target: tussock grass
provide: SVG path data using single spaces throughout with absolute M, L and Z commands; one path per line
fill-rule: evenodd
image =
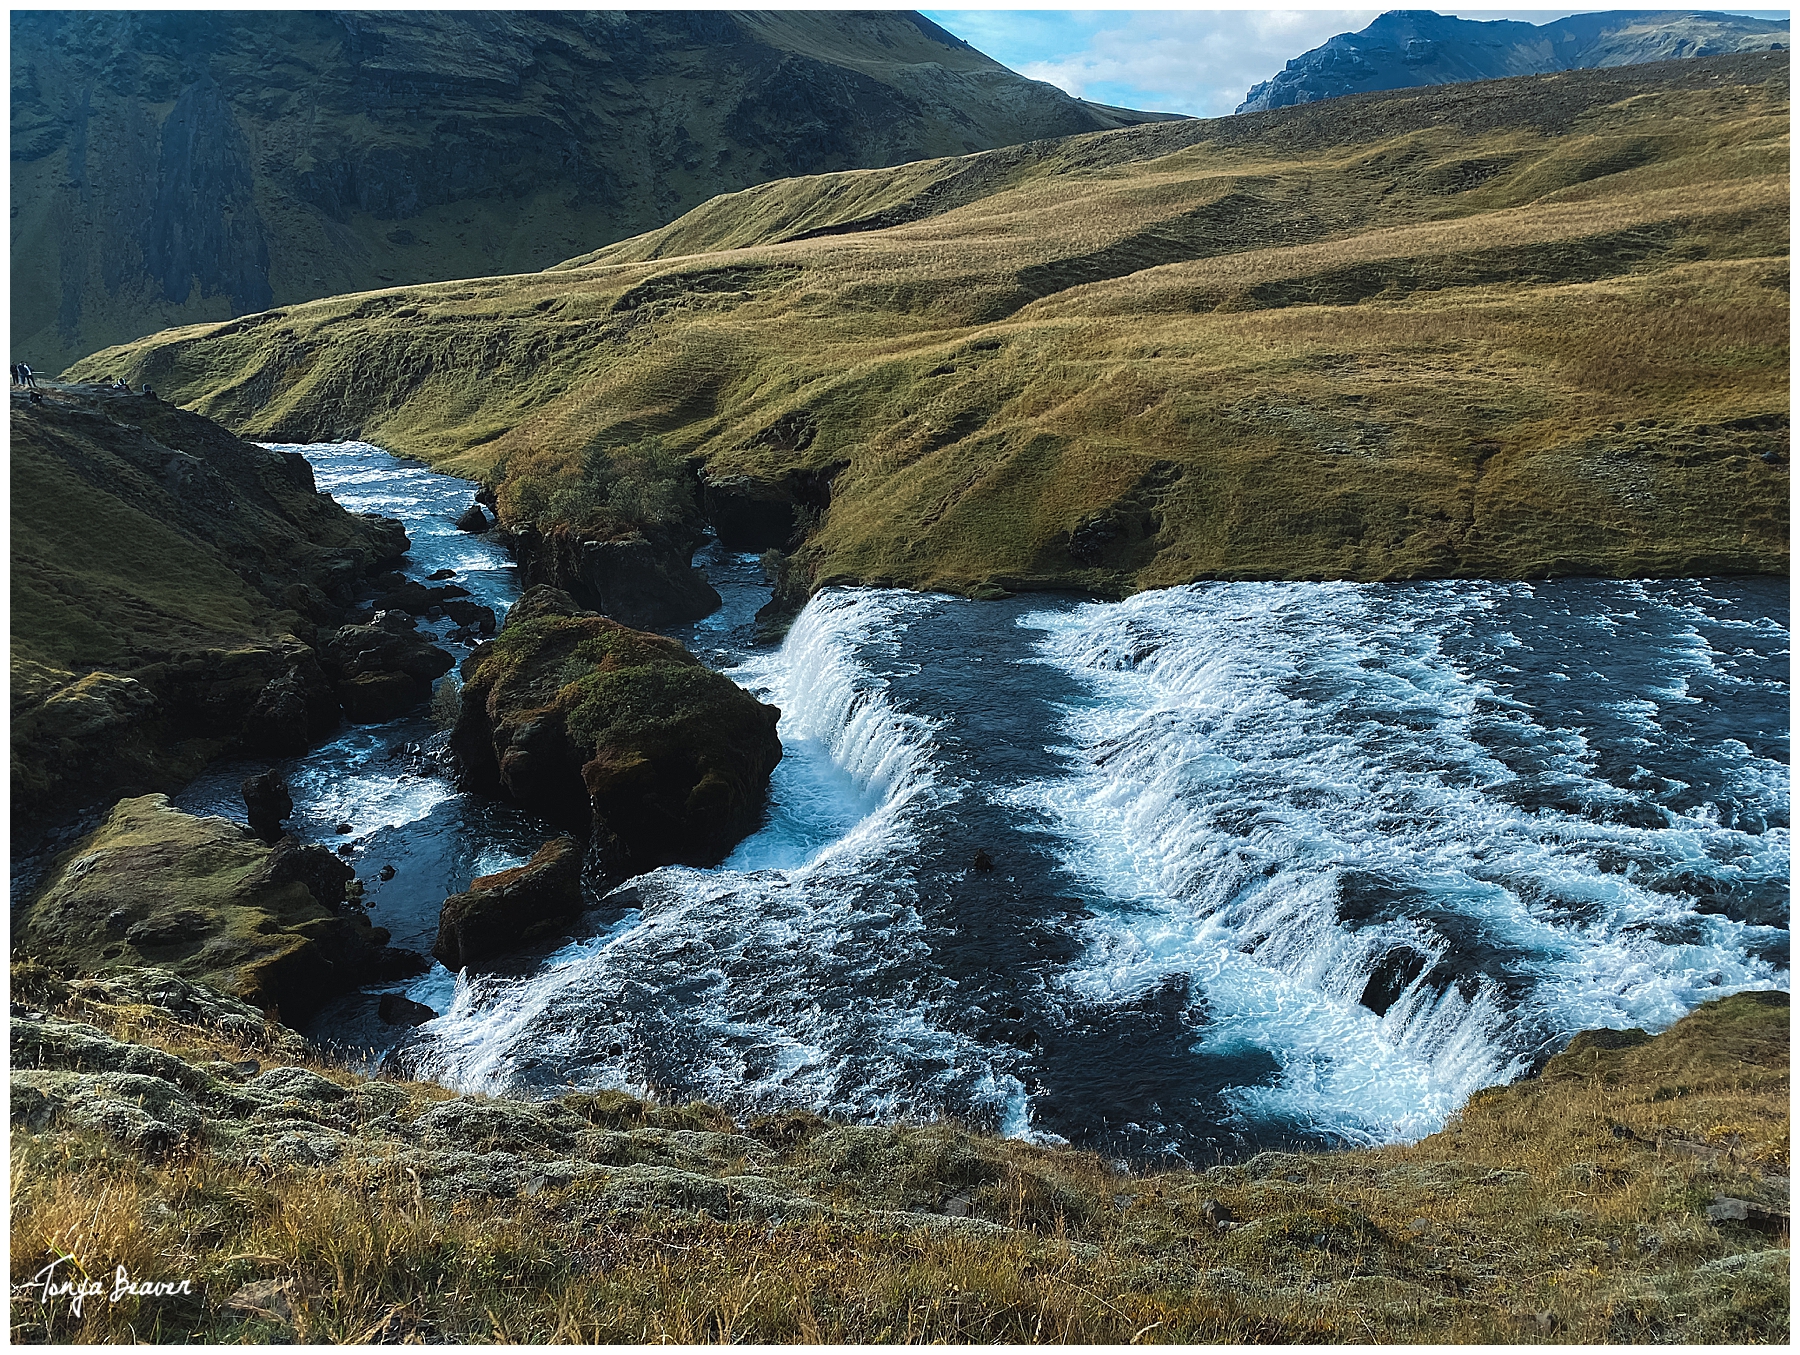
M 1444 1131 L 1411 1146 L 1317 1154 L 1269 1154 L 1207 1171 L 1123 1171 L 1089 1154 L 988 1138 L 949 1124 L 888 1128 L 834 1126 L 802 1112 L 753 1120 L 741 1128 L 775 1156 L 718 1158 L 713 1170 L 741 1180 L 746 1170 L 824 1203 L 826 1215 L 788 1219 L 621 1207 L 602 1181 L 500 1199 L 423 1189 L 418 1173 L 377 1156 L 308 1169 L 248 1170 L 202 1141 L 146 1160 L 91 1132 L 56 1126 L 14 1128 L 12 1270 L 16 1284 L 58 1255 L 197 1282 L 193 1297 L 89 1304 L 79 1322 L 62 1306 L 14 1300 L 15 1340 L 399 1340 L 709 1342 L 1785 1341 L 1788 1332 L 1786 1236 L 1706 1219 L 1705 1205 L 1721 1192 L 1785 1210 L 1788 1124 L 1786 996 L 1750 993 L 1703 1007 L 1657 1039 L 1624 1048 L 1577 1044 L 1530 1081 L 1478 1094 Z M 14 976 L 23 1000 L 194 1061 L 258 1053 L 313 1068 L 352 1090 L 370 1084 L 273 1034 L 264 1044 L 96 996 L 31 968 Z M 732 1116 L 713 1106 L 666 1107 L 613 1092 L 564 1098 L 584 1120 L 607 1129 L 731 1129 Z M 387 1082 L 380 1102 L 407 1121 L 448 1094 L 427 1084 Z

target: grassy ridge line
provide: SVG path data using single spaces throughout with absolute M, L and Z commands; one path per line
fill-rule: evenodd
M 851 579 L 963 591 L 1071 586 L 1111 595 L 1202 578 L 1616 575 L 1784 571 L 1787 557 L 1787 102 L 1784 57 L 1768 54 L 1343 100 L 1208 124 L 1165 124 L 883 170 L 784 181 L 711 202 L 662 231 L 547 273 L 367 293 L 153 337 L 80 363 L 77 373 L 124 370 L 227 424 L 262 437 L 361 436 L 495 482 L 507 521 L 611 531 L 620 515 L 604 489 L 621 454 L 690 457 L 719 477 L 838 467 L 831 507 L 792 564 L 802 587 Z
M 1265 1153 L 1236 1166 L 1123 1174 L 1087 1153 L 1042 1149 L 941 1124 L 884 1128 L 830 1125 L 801 1111 L 738 1122 L 715 1106 L 659 1107 L 613 1091 L 532 1103 L 453 1096 L 438 1086 L 354 1075 L 243 1006 L 153 970 L 64 983 L 31 964 L 14 967 L 13 1283 L 71 1252 L 91 1271 L 196 1281 L 188 1299 L 89 1304 L 82 1316 L 14 1294 L 15 1340 L 913 1341 L 1785 1342 L 1789 1329 L 1785 1216 L 1788 1149 L 1788 1010 L 1786 994 L 1741 994 L 1702 1007 L 1653 1040 L 1633 1031 L 1582 1035 L 1536 1079 L 1479 1093 L 1445 1130 L 1410 1146 L 1319 1154 Z M 1761 1224 L 1708 1218 L 1708 1204 L 1723 1194 L 1762 1210 Z

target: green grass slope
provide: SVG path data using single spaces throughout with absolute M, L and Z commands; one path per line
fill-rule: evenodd
M 124 371 L 236 429 L 293 438 L 363 437 L 494 482 L 511 525 L 615 531 L 620 464 L 684 457 L 715 481 L 739 475 L 780 487 L 802 470 L 833 476 L 828 512 L 805 514 L 784 591 L 851 579 L 969 592 L 1071 586 L 1111 595 L 1203 578 L 1643 575 L 1787 569 L 1788 109 L 1786 53 L 1764 53 L 1363 96 L 1229 119 L 1150 125 L 932 162 L 787 180 L 714 200 L 660 230 L 541 273 L 364 293 L 153 336 L 83 361 L 76 373 Z
M 120 793 L 171 788 L 225 749 L 303 744 L 307 725 L 337 714 L 310 650 L 319 626 L 336 622 L 358 580 L 406 548 L 400 524 L 352 515 L 317 490 L 303 458 L 249 445 L 205 419 L 158 399 L 92 387 L 63 387 L 35 405 L 14 391 L 10 430 L 12 808 L 14 829 L 39 827 L 69 810 Z

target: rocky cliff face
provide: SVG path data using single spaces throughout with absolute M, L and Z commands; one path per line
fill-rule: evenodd
M 388 13 L 194 12 L 15 13 L 12 22 L 13 353 L 45 369 L 168 325 L 225 318 L 303 299 L 404 283 L 534 269 L 662 223 L 715 194 L 785 175 L 883 165 L 1116 126 L 1150 117 L 1084 103 L 1006 69 L 911 13 Z
M 1321 46 L 1288 62 L 1284 71 L 1250 89 L 1237 113 L 1257 112 L 1355 93 L 1753 51 L 1786 49 L 1789 23 L 1733 15 L 1680 11 L 1619 11 L 1576 15 L 1540 25 L 1509 20 L 1477 21 L 1444 16 L 1428 11 L 1390 11 L 1358 33 L 1336 35 Z

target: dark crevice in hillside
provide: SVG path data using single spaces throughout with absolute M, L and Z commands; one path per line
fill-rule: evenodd
M 1261 309 L 1303 305 L 1349 306 L 1378 297 L 1395 299 L 1414 293 L 1487 285 L 1533 285 L 1590 282 L 1621 275 L 1644 263 L 1689 258 L 1687 240 L 1694 222 L 1664 221 L 1582 239 L 1559 240 L 1428 257 L 1398 257 L 1366 261 L 1311 274 L 1243 285 L 1217 284 L 1188 295 L 1188 309 Z M 1193 212 L 1097 252 L 1020 271 L 1020 291 L 993 304 L 981 317 L 988 321 L 1000 319 L 1037 300 L 1064 290 L 1165 265 L 1216 257 L 1271 243 L 1267 236 L 1277 235 L 1283 244 L 1304 244 L 1330 236 L 1340 225 L 1312 216 L 1273 218 L 1251 198 L 1240 211 Z M 1785 227 L 1785 215 L 1747 213 L 1730 223 L 1708 221 L 1707 226 L 1751 238 Z M 1233 240 L 1228 232 L 1240 222 L 1257 236 L 1249 241 Z
M 1031 167 L 1056 159 L 1067 149 L 1065 141 L 1039 140 L 967 157 L 961 167 L 910 198 L 865 217 L 784 236 L 774 243 L 791 243 L 820 238 L 882 230 L 941 215 L 998 191 Z
M 775 290 L 799 277 L 803 270 L 795 265 L 738 265 L 729 267 L 655 276 L 631 288 L 611 308 L 612 313 L 626 313 L 651 303 L 677 301 L 691 295 L 726 296 Z
M 997 319 L 1039 299 L 1076 286 L 1113 279 L 1158 266 L 1262 248 L 1304 244 L 1322 239 L 1348 225 L 1344 218 L 1323 216 L 1311 203 L 1298 202 L 1285 206 L 1240 187 L 1215 201 L 1159 223 L 1146 230 L 1092 253 L 1029 267 L 1017 273 L 1019 292 L 989 309 L 984 319 Z
M 1647 260 L 1667 256 L 1681 235 L 1678 224 L 1664 222 L 1582 240 L 1561 240 L 1426 259 L 1395 258 L 1361 263 L 1312 275 L 1282 279 L 1195 296 L 1190 303 L 1196 309 L 1225 306 L 1241 309 L 1304 305 L 1349 306 L 1380 296 L 1395 298 L 1416 292 L 1496 284 L 1518 285 L 1588 282 L 1618 275 Z

